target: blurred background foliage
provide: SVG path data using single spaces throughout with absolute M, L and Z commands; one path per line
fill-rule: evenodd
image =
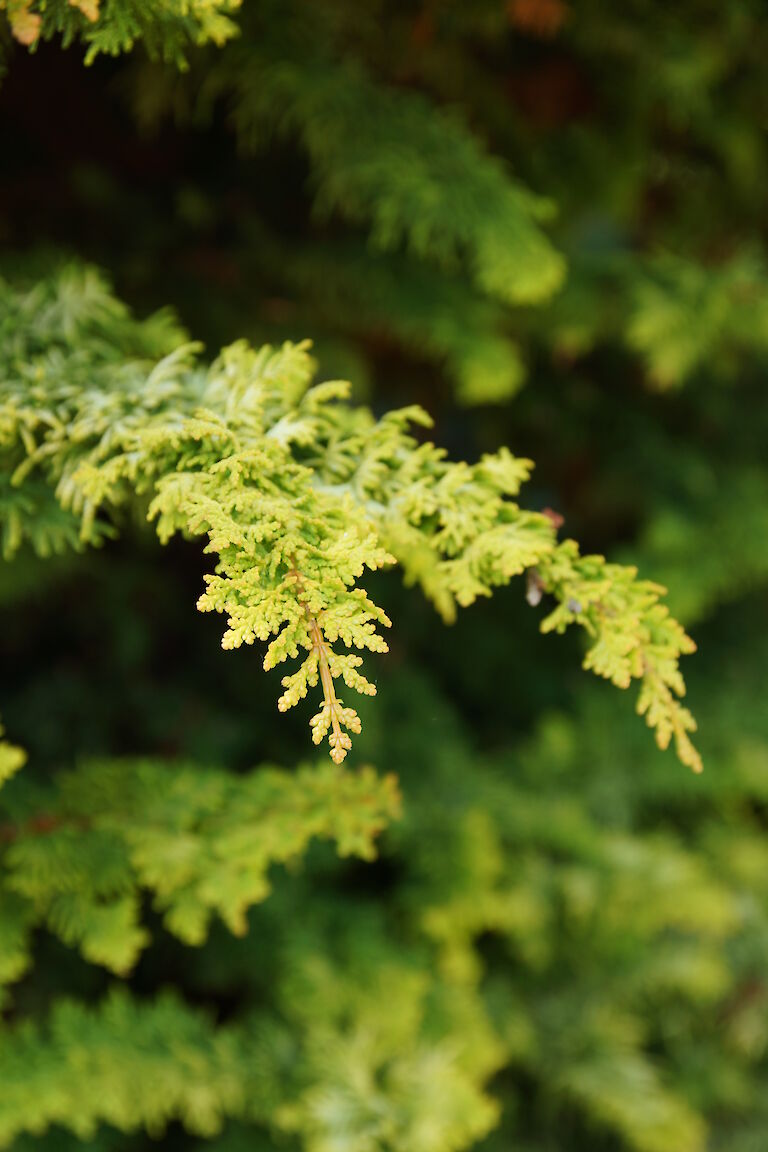
M 436 439 L 464 458 L 505 445 L 538 462 L 528 501 L 557 510 L 583 545 L 633 563 L 669 587 L 670 605 L 700 645 L 685 669 L 707 771 L 695 778 L 653 747 L 624 699 L 583 677 L 561 641 L 542 638 L 520 586 L 466 612 L 449 630 L 392 576 L 376 577 L 377 596 L 398 622 L 354 758 L 398 775 L 404 812 L 382 835 L 376 862 L 349 861 L 316 844 L 298 869 L 272 869 L 273 894 L 251 912 L 245 938 L 216 927 L 202 948 L 183 947 L 146 907 L 150 942 L 109 1010 L 102 1007 L 115 978 L 44 931 L 34 937 L 34 965 L 4 993 L 0 1054 L 0 1145 L 21 1152 L 177 1149 L 433 1152 L 763 1152 L 768 1146 L 768 707 L 768 575 L 766 149 L 768 28 L 759 2 L 499 0 L 245 0 L 226 45 L 184 46 L 182 72 L 144 51 L 82 65 L 87 18 L 75 4 L 72 47 L 40 42 L 30 54 L 3 32 L 5 74 L 0 91 L 0 259 L 3 275 L 32 275 L 73 254 L 106 268 L 120 295 L 142 314 L 168 303 L 212 352 L 229 339 L 313 338 L 323 377 L 345 376 L 376 410 L 419 400 L 437 417 Z M 206 566 L 193 546 L 160 547 L 137 532 L 94 553 L 43 562 L 26 554 L 0 569 L 3 721 L 38 787 L 83 761 L 140 756 L 191 761 L 241 774 L 263 762 L 291 767 L 303 758 L 305 716 L 279 720 L 253 651 L 221 653 L 218 622 L 192 612 Z M 19 975 L 0 947 L 0 984 Z

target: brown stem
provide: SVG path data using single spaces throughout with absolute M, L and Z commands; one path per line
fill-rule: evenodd
M 294 559 L 289 574 L 294 577 L 297 596 L 306 616 L 314 650 L 317 654 L 319 671 L 322 685 L 325 704 L 329 709 L 335 749 L 342 749 L 342 734 L 338 717 L 339 705 L 327 657 L 328 651 L 319 623 L 302 599 L 305 590 L 302 576 L 297 567 Z
M 338 718 L 338 711 L 339 707 L 332 676 L 327 658 L 327 647 L 323 638 L 322 633 L 316 618 L 305 609 L 309 620 L 310 634 L 312 638 L 314 647 L 318 655 L 318 662 L 325 703 L 329 708 L 335 748 L 340 748 L 341 730 Z

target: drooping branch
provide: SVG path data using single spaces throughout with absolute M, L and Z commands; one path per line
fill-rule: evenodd
M 226 614 L 225 649 L 266 641 L 265 670 L 306 653 L 298 669 L 283 678 L 278 708 L 286 712 L 320 682 L 324 703 L 310 723 L 315 744 L 328 735 L 333 760 L 343 761 L 360 726 L 359 716 L 336 696 L 335 680 L 366 696 L 376 689 L 362 673 L 360 652 L 385 653 L 388 648 L 379 630 L 391 621 L 360 584 L 365 573 L 398 562 L 409 583 L 417 583 L 446 619 L 529 570 L 538 573 L 528 599 L 550 594 L 557 603 L 541 625 L 545 631 L 582 626 L 590 639 L 583 665 L 618 687 L 640 686 L 639 708 L 663 748 L 674 738 L 679 758 L 698 771 L 701 763 L 688 735 L 695 728 L 693 717 L 679 702 L 685 691 L 678 660 L 695 646 L 661 601 L 665 590 L 599 555 L 582 556 L 574 540 L 558 542 L 552 514 L 526 511 L 515 500 L 533 465 L 503 449 L 474 463 L 451 462 L 436 444 L 416 440 L 412 424 L 429 425 L 428 415 L 414 406 L 378 418 L 349 401 L 349 386 L 336 381 L 312 386 L 313 366 L 307 343 L 252 350 L 243 340 L 227 348 L 206 370 L 173 326 L 136 322 L 91 274 L 70 271 L 46 287 L 51 296 L 19 293 L 0 283 L 0 319 L 15 332 L 13 348 L 0 347 L 4 395 L 0 410 L 0 472 L 10 479 L 0 491 L 0 527 L 10 554 L 26 539 L 43 552 L 66 544 L 78 524 L 81 544 L 100 542 L 116 507 L 150 497 L 149 515 L 163 543 L 176 533 L 201 537 L 217 560 L 197 607 Z M 43 342 L 37 313 L 45 305 L 48 318 Z M 51 510 L 69 517 L 65 533 Z

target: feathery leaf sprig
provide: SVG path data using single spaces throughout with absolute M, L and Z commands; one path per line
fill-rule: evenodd
M 133 320 L 90 272 L 70 271 L 28 294 L 0 287 L 0 330 L 14 333 L 1 353 L 0 460 L 14 497 L 29 490 L 29 503 L 0 501 L 6 556 L 27 537 L 43 552 L 65 545 L 71 533 L 57 526 L 54 513 L 79 521 L 79 543 L 99 543 L 124 508 L 143 507 L 163 542 L 176 533 L 207 538 L 205 550 L 217 558 L 197 607 L 226 614 L 225 649 L 266 641 L 265 669 L 302 657 L 298 669 L 283 677 L 279 710 L 289 710 L 319 684 L 323 699 L 310 725 L 315 744 L 328 737 L 332 759 L 342 762 L 360 725 L 358 714 L 337 695 L 337 684 L 369 696 L 376 687 L 361 671 L 361 652 L 387 652 L 380 630 L 391 622 L 360 583 L 366 573 L 398 562 L 408 582 L 418 583 L 445 619 L 528 569 L 559 604 L 542 625 L 546 632 L 580 623 L 592 638 L 584 666 L 621 687 L 640 681 L 639 708 L 664 748 L 673 736 L 681 760 L 698 770 L 701 764 L 688 736 L 695 721 L 678 699 L 685 691 L 677 660 L 694 645 L 660 602 L 661 587 L 638 579 L 636 569 L 607 563 L 601 556 L 581 556 L 575 541 L 558 542 L 551 517 L 522 509 L 515 500 L 533 465 L 503 449 L 474 463 L 448 461 L 444 450 L 414 436 L 414 426 L 429 426 L 429 416 L 416 406 L 374 417 L 368 409 L 349 403 L 349 385 L 336 381 L 312 384 L 314 368 L 306 342 L 256 350 L 242 341 L 227 347 L 208 369 L 165 315 L 142 323 Z

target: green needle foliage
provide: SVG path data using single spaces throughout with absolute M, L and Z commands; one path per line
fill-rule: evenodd
M 288 774 L 262 768 L 250 778 L 144 761 L 88 764 L 59 780 L 56 793 L 45 800 L 47 815 L 18 819 L 0 827 L 3 842 L 7 843 L 5 888 L 21 899 L 14 903 L 17 933 L 43 922 L 69 946 L 77 946 L 86 959 L 123 975 L 133 967 L 149 936 L 138 924 L 138 891 L 152 891 L 166 928 L 190 945 L 204 942 L 212 914 L 218 914 L 236 935 L 245 933 L 247 908 L 269 895 L 268 867 L 300 857 L 312 837 L 333 837 L 342 856 L 372 857 L 374 837 L 397 812 L 398 797 L 393 776 L 379 781 L 370 771 L 346 776 L 328 767 Z M 18 951 L 19 943 L 14 943 L 6 965 Z
M 228 347 L 207 371 L 197 366 L 195 344 L 176 345 L 154 364 L 136 358 L 155 341 L 174 334 L 166 317 L 150 319 L 146 334 L 90 273 L 67 270 L 59 280 L 18 295 L 5 286 L 0 325 L 9 335 L 0 421 L 0 449 L 11 488 L 23 488 L 26 477 L 42 472 L 61 508 L 79 522 L 79 542 L 98 543 L 106 530 L 98 518 L 139 496 L 164 543 L 177 533 L 207 536 L 206 550 L 218 558 L 197 607 L 227 615 L 223 648 L 269 640 L 263 665 L 267 670 L 307 652 L 297 670 L 283 677 L 278 709 L 286 712 L 320 684 L 323 704 L 310 722 L 314 744 L 328 738 L 332 758 L 340 764 L 360 729 L 359 715 L 336 695 L 335 680 L 363 695 L 375 695 L 375 685 L 359 671 L 363 657 L 337 647 L 380 653 L 388 648 L 378 629 L 391 621 L 358 582 L 365 572 L 399 562 L 409 582 L 417 582 L 446 619 L 529 568 L 537 591 L 551 594 L 558 604 L 542 622 L 544 632 L 581 624 L 591 639 L 583 665 L 623 689 L 640 680 L 638 707 L 664 749 L 673 737 L 680 760 L 699 771 L 701 761 L 688 736 L 696 723 L 679 701 L 685 690 L 677 660 L 695 646 L 659 600 L 663 589 L 598 556 L 581 556 L 574 541 L 557 542 L 551 517 L 522 510 L 514 500 L 532 465 L 503 449 L 473 465 L 447 462 L 444 450 L 415 439 L 410 426 L 431 421 L 414 406 L 374 418 L 368 409 L 348 404 L 349 386 L 335 381 L 312 385 L 313 366 L 305 344 L 253 350 L 243 342 Z M 5 518 L 6 555 L 27 535 L 24 508 L 10 497 Z M 56 534 L 42 545 L 49 552 L 62 540 Z

